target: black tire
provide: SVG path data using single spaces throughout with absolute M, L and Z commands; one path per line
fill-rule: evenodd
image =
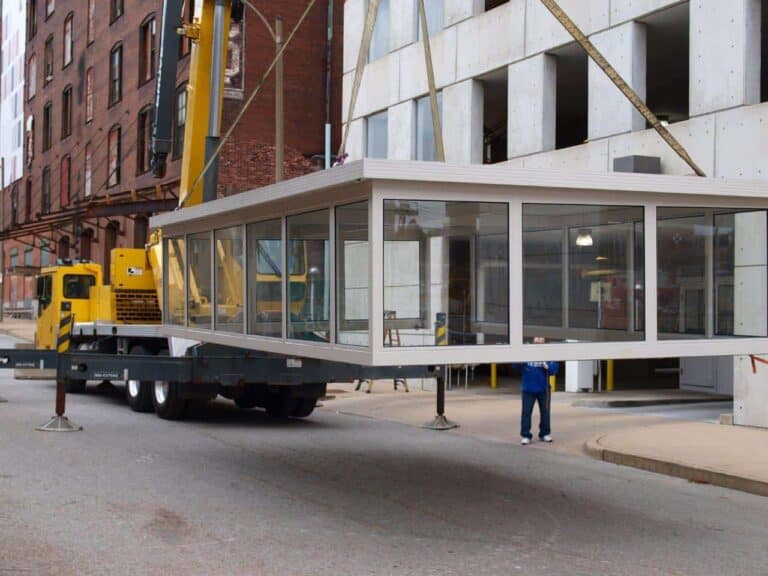
M 311 415 L 315 408 L 317 403 L 317 398 L 299 398 L 295 400 L 295 404 L 291 416 L 297 418 L 305 418 Z
M 154 410 L 153 399 L 153 395 L 154 381 L 144 381 L 130 380 L 126 382 L 125 391 L 127 403 L 132 410 L 136 412 L 150 412 Z M 136 345 L 131 348 L 129 353 L 133 355 L 150 355 L 150 353 L 143 345 Z
M 240 395 L 232 399 L 239 410 L 249 410 L 255 408 L 258 404 L 258 400 L 255 386 L 249 386 L 244 389 Z
M 271 417 L 279 419 L 287 419 L 292 415 L 296 401 L 288 391 L 283 389 L 272 392 L 267 396 L 265 409 L 268 415 Z
M 86 380 L 73 380 L 69 379 L 71 380 L 67 380 L 66 387 L 66 392 L 74 394 L 83 394 L 86 390 Z
M 158 417 L 169 420 L 178 420 L 184 417 L 186 410 L 186 401 L 181 396 L 179 383 L 162 381 L 154 381 L 152 398 L 154 409 Z M 161 350 L 158 354 L 158 356 L 168 355 L 168 350 Z

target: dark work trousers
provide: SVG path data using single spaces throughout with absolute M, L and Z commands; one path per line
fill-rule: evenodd
M 550 393 L 548 389 L 539 393 L 522 392 L 521 437 L 532 438 L 531 429 L 531 418 L 535 402 L 538 402 L 540 414 L 539 438 L 551 434 L 550 423 Z

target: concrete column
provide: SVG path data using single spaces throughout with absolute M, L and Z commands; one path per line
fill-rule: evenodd
M 413 159 L 414 137 L 415 105 L 414 101 L 410 100 L 394 106 L 390 107 L 388 113 L 388 159 L 409 160 Z
M 690 115 L 694 116 L 734 107 L 757 103 L 760 99 L 760 44 L 761 0 L 700 0 L 690 3 Z
M 365 155 L 366 144 L 365 139 L 365 120 L 361 118 L 353 121 L 351 124 L 346 149 L 348 156 L 346 162 L 362 159 Z
M 354 70 L 356 65 L 365 21 L 366 5 L 365 0 L 347 0 L 344 4 L 344 26 L 343 49 L 343 69 L 344 73 Z
M 417 3 L 413 0 L 390 0 L 390 50 L 395 51 L 416 41 L 417 33 L 417 15 L 418 17 Z
M 540 54 L 508 66 L 508 158 L 514 158 L 518 156 L 551 150 L 555 149 L 556 107 L 556 84 L 557 62 L 555 57 L 547 54 Z
M 565 392 L 577 392 L 592 391 L 594 387 L 594 361 L 565 361 Z
M 444 0 L 444 24 L 446 28 L 480 13 L 484 12 L 484 4 L 483 0 Z
M 642 116 L 597 65 L 590 58 L 588 71 L 589 125 L 588 133 L 590 140 L 645 129 L 645 121 Z M 598 49 L 624 79 L 644 101 L 646 97 L 646 32 L 644 24 L 636 22 L 630 22 L 595 35 L 590 38 Z
M 483 157 L 483 132 L 484 102 L 483 95 L 484 87 L 481 82 L 474 80 L 469 80 L 448 87 L 443 90 L 443 112 L 442 117 L 446 159 L 447 162 L 467 164 L 472 163 L 482 163 Z

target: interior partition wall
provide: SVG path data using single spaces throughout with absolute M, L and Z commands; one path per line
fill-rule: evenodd
M 164 242 L 165 329 L 169 334 L 279 353 L 377 365 L 507 362 L 537 360 L 730 355 L 768 349 L 768 201 L 760 198 L 724 198 L 637 192 L 535 190 L 518 187 L 463 185 L 401 186 L 389 182 L 372 186 L 367 195 L 334 193 L 325 205 L 316 201 L 302 210 L 300 200 L 263 210 L 260 219 L 234 213 L 207 230 L 205 220 L 188 229 L 170 229 Z

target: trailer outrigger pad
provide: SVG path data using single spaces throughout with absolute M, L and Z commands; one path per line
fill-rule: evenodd
M 65 416 L 57 416 L 59 415 L 53 417 L 45 424 L 37 428 L 38 431 L 59 432 L 68 432 L 81 431 L 83 430 L 82 426 L 77 425 L 73 423 Z
M 423 428 L 441 431 L 446 430 L 454 429 L 459 427 L 460 425 L 448 419 L 445 415 L 441 414 L 437 414 L 430 422 L 424 424 Z

